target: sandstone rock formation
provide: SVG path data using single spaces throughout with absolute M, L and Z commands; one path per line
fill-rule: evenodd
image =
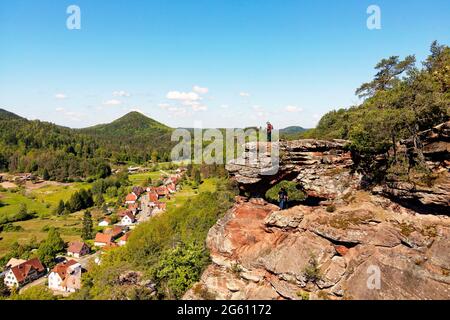
M 422 150 L 426 167 L 430 171 L 425 176 L 413 177 L 403 180 L 388 178 L 384 185 L 376 187 L 374 191 L 391 197 L 395 199 L 402 200 L 404 204 L 417 205 L 415 210 L 428 209 L 432 209 L 429 211 L 435 211 L 449 214 L 450 198 L 450 122 L 446 122 L 429 130 L 420 133 L 419 136 L 422 146 Z M 414 142 L 410 139 L 401 142 L 398 148 L 409 156 L 415 156 Z
M 247 144 L 245 156 L 227 165 L 227 169 L 243 190 L 255 198 L 237 197 L 235 206 L 210 229 L 207 240 L 212 262 L 203 274 L 200 281 L 185 294 L 185 299 L 413 299 L 450 299 L 450 219 L 448 210 L 450 202 L 449 151 L 449 123 L 447 123 L 420 134 L 425 162 L 432 178 L 428 184 L 418 183 L 409 176 L 406 180 L 386 179 L 386 183 L 370 191 L 362 191 L 360 187 L 364 178 L 353 172 L 353 161 L 345 146 L 347 142 L 339 140 L 330 141 L 302 140 L 276 143 L 271 146 L 280 150 L 278 158 L 263 153 L 258 159 L 255 155 L 261 146 L 254 143 Z M 255 197 L 258 193 L 262 195 L 272 186 L 282 180 L 298 181 L 308 196 L 326 200 L 310 205 L 301 205 L 281 211 L 275 206 Z M 403 141 L 398 150 L 407 154 L 417 151 L 412 141 Z M 418 202 L 425 213 L 415 207 Z
M 335 212 L 328 212 L 322 207 L 299 206 L 283 211 L 272 205 L 260 200 L 239 201 L 210 231 L 207 240 L 213 262 L 203 274 L 200 282 L 185 294 L 185 299 L 382 299 L 450 299 L 450 218 L 430 215 L 421 216 L 382 197 L 359 191 L 351 196 L 346 203 L 339 204 Z M 380 287 L 371 276 L 378 271 L 380 275 Z

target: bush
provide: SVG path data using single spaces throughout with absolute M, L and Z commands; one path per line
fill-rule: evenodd
M 8 223 L 1 226 L 0 227 L 0 231 L 5 232 L 17 232 L 24 231 L 24 228 L 22 226 L 14 225 L 12 223 Z
M 316 256 L 311 256 L 311 257 L 308 264 L 305 268 L 303 272 L 308 282 L 312 282 L 314 283 L 321 279 L 320 270 L 318 263 L 315 257 Z
M 295 201 L 293 202 L 301 201 L 305 200 L 306 196 L 304 192 L 300 190 L 300 186 L 298 183 L 284 180 L 279 183 L 267 191 L 265 196 L 267 200 L 271 201 L 272 202 L 278 202 L 278 193 L 280 192 L 281 188 L 285 188 L 288 194 L 289 200 L 290 201 Z

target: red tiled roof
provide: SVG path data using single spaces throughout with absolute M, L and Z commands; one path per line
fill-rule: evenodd
M 127 202 L 130 201 L 136 201 L 137 199 L 137 198 L 136 194 L 132 193 L 131 193 L 126 196 L 126 200 Z
M 81 252 L 86 245 L 85 243 L 81 242 L 74 242 L 70 244 L 68 250 L 67 248 L 67 252 L 76 253 L 81 253 Z
M 74 260 L 70 260 L 68 261 L 62 262 L 56 265 L 52 270 L 52 272 L 58 273 L 58 274 L 62 280 L 66 280 L 65 279 L 67 275 L 67 269 L 71 266 L 77 264 L 78 262 Z
M 38 272 L 42 272 L 45 270 L 42 264 L 37 257 L 32 259 L 11 268 L 11 270 L 19 283 L 25 280 L 28 276 L 31 270 L 35 269 Z
M 128 212 L 132 212 L 129 210 L 125 210 L 118 213 L 119 218 L 120 217 L 125 217 L 123 216 L 127 215 Z
M 109 228 L 104 231 L 105 234 L 110 235 L 113 237 L 117 237 L 118 235 L 122 233 L 122 228 L 118 226 L 114 226 L 113 228 Z
M 128 212 L 124 215 L 128 217 L 133 221 L 135 220 L 135 217 L 133 213 L 129 212 Z
M 159 209 L 164 210 L 166 209 L 167 205 L 168 204 L 161 202 L 159 202 L 156 204 Z
M 129 232 L 125 234 L 118 240 L 123 241 L 125 241 L 125 243 L 128 239 L 131 233 Z
M 112 235 L 108 234 L 101 233 L 97 233 L 95 238 L 94 242 L 102 243 L 106 243 L 107 244 L 112 242 Z
M 158 194 L 154 192 L 150 192 L 148 193 L 149 201 L 154 202 L 156 202 L 158 199 Z
M 164 186 L 160 186 L 162 187 L 158 187 L 156 190 L 156 191 L 158 194 L 159 195 L 166 195 L 168 192 L 167 188 Z

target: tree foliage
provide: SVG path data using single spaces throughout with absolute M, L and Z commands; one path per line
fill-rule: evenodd
M 65 244 L 59 233 L 54 227 L 49 229 L 47 237 L 40 245 L 38 249 L 37 254 L 40 260 L 45 266 L 50 267 L 54 265 L 54 260 L 57 254 L 63 252 L 64 248 L 65 248 Z

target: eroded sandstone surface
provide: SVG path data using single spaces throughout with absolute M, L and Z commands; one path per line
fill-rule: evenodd
M 450 220 L 445 216 L 419 215 L 388 200 L 362 191 L 357 191 L 346 202 L 338 205 L 335 212 L 327 212 L 324 207 L 297 206 L 284 211 L 260 199 L 239 198 L 235 206 L 210 230 L 207 241 L 213 262 L 204 273 L 200 282 L 185 294 L 185 299 L 396 299 L 450 299 Z M 378 269 L 380 273 L 380 287 L 369 277 Z
M 370 189 L 364 187 L 364 176 L 355 172 L 352 156 L 346 147 L 347 141 L 298 140 L 273 144 L 280 149 L 277 170 L 273 170 L 274 158 L 269 156 L 254 157 L 260 146 L 254 143 L 247 144 L 244 158 L 230 163 L 226 167 L 241 189 L 253 198 L 237 197 L 234 207 L 210 229 L 207 239 L 212 261 L 198 282 L 184 295 L 186 299 L 450 299 L 450 218 L 449 214 L 450 194 L 450 143 L 449 139 L 450 123 L 446 123 L 419 134 L 422 145 L 423 161 L 428 169 L 427 175 L 418 177 L 411 176 L 404 180 L 386 177 L 384 183 Z M 307 195 L 322 200 L 313 204 L 296 206 L 282 211 L 258 197 L 281 180 L 297 181 Z M 397 147 L 397 152 L 409 157 L 415 152 L 414 141 L 402 141 Z

